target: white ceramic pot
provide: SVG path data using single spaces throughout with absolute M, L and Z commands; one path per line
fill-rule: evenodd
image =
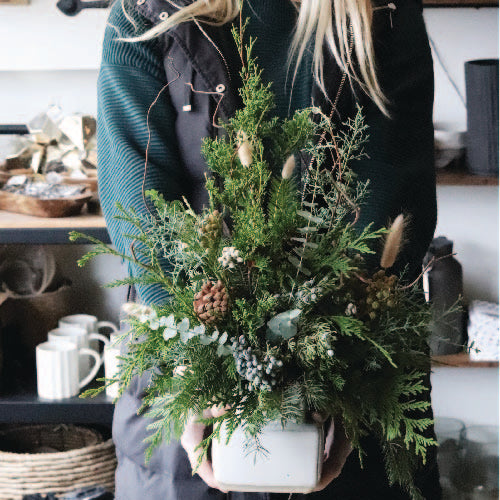
M 239 427 L 234 433 L 227 445 L 225 429 L 221 429 L 221 439 L 212 441 L 212 459 L 215 478 L 223 488 L 230 491 L 296 493 L 307 493 L 312 491 L 319 481 L 324 453 L 324 436 L 322 427 L 315 424 L 303 424 L 289 423 L 284 429 L 280 422 L 273 422 L 264 427 L 260 441 L 267 453 L 249 453 L 245 446 L 245 431 Z

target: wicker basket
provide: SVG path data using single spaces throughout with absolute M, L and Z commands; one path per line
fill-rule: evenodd
M 0 500 L 21 500 L 25 494 L 46 494 L 50 492 L 58 494 L 74 490 L 80 487 L 99 485 L 110 491 L 114 491 L 114 476 L 116 465 L 116 459 L 112 440 L 104 441 L 99 433 L 89 429 L 70 425 L 35 425 L 31 426 L 13 426 L 0 432 Z

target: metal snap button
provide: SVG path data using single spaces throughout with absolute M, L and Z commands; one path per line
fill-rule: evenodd
M 139 5 L 140 5 L 144 4 L 146 0 L 137 0 L 136 4 Z
M 224 92 L 226 88 L 224 84 L 218 84 L 215 90 L 219 93 L 223 93 Z
M 168 13 L 164 11 L 159 14 L 159 18 L 160 20 L 164 20 L 168 18 L 169 14 Z

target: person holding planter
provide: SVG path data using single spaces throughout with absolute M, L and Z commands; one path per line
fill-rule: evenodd
M 351 163 L 359 182 L 370 181 L 361 211 L 355 213 L 355 228 L 361 233 L 371 223 L 374 232 L 403 213 L 406 219 L 405 244 L 390 267 L 393 274 L 404 272 L 409 283 L 418 277 L 423 257 L 434 232 L 436 217 L 432 114 L 433 92 L 432 62 L 419 0 L 400 0 L 394 2 L 331 0 L 254 0 L 243 2 L 228 0 L 179 0 L 175 3 L 162 0 L 125 0 L 113 4 L 105 34 L 98 84 L 98 151 L 100 200 L 113 243 L 120 252 L 131 256 L 130 274 L 137 277 L 141 268 L 124 234 L 131 231 L 125 220 L 117 218 L 116 202 L 147 216 L 153 208 L 143 193 L 154 188 L 167 202 L 185 198 L 193 214 L 201 214 L 210 204 L 206 183 L 207 163 L 201 153 L 203 138 L 224 137 L 218 119 L 228 122 L 244 104 L 237 90 L 242 87 L 241 66 L 248 61 L 232 40 L 231 25 L 247 18 L 245 37 L 255 37 L 252 53 L 262 71 L 263 82 L 271 82 L 276 106 L 271 113 L 281 119 L 298 115 L 294 112 L 313 106 L 318 115 L 339 128 L 361 108 L 369 135 L 363 154 Z M 145 466 L 149 420 L 138 414 L 152 379 L 151 371 L 133 378 L 116 405 L 113 432 L 119 463 L 116 476 L 116 499 L 147 499 L 270 498 L 268 493 L 226 493 L 218 490 L 207 460 L 193 477 L 189 459 L 194 462 L 195 449 L 204 432 L 203 423 L 190 421 L 180 442 L 159 445 Z M 307 498 L 364 499 L 407 499 L 410 495 L 397 485 L 390 485 L 384 471 L 384 457 L 376 440 L 369 435 L 363 437 L 364 462 L 362 467 L 338 421 L 333 447 L 327 439 L 327 458 L 317 492 L 308 494 Z M 429 450 L 426 467 L 420 467 L 414 479 L 425 499 L 441 498 L 433 448 Z M 161 307 L 169 302 L 169 293 L 159 284 L 136 287 L 141 302 Z M 245 145 L 255 140 L 241 129 L 228 134 L 237 148 L 240 166 L 245 166 Z M 188 335 L 176 318 L 164 317 L 163 331 Z M 377 268 L 378 258 L 367 252 L 364 256 L 368 268 Z M 208 343 L 208 331 L 195 332 L 191 334 Z M 226 250 L 221 266 L 235 256 L 233 250 Z M 149 329 L 157 321 L 153 316 L 143 321 Z M 232 231 L 230 227 L 221 223 L 221 231 Z M 307 162 L 303 162 L 302 173 L 307 175 Z M 433 417 L 428 405 L 424 416 Z M 256 151 L 250 151 L 250 164 Z M 218 342 L 224 332 L 217 332 Z

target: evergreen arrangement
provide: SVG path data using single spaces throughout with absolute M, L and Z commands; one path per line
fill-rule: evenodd
M 414 472 L 434 442 L 425 432 L 433 422 L 423 415 L 428 408 L 426 378 L 428 359 L 426 344 L 431 313 L 418 288 L 390 272 L 402 241 L 403 219 L 400 215 L 388 229 L 357 228 L 356 223 L 368 185 L 358 182 L 349 165 L 362 157 L 367 134 L 361 110 L 336 131 L 328 117 L 317 108 L 303 109 L 284 121 L 272 116 L 273 96 L 270 86 L 263 84 L 260 71 L 252 54 L 252 40 L 244 47 L 241 30 L 233 30 L 243 63 L 241 95 L 244 106 L 223 126 L 225 137 L 203 141 L 203 153 L 211 173 L 206 182 L 210 203 L 201 213 L 195 213 L 186 200 L 167 201 L 154 190 L 146 192 L 154 209 L 146 216 L 119 205 L 119 218 L 130 223 L 131 255 L 123 254 L 93 238 L 72 232 L 72 240 L 84 237 L 97 245 L 78 264 L 82 265 L 99 254 L 112 254 L 133 262 L 142 272 L 109 285 L 160 285 L 169 293 L 171 300 L 132 320 L 128 353 L 122 357 L 118 379 L 122 392 L 135 376 L 151 370 L 152 376 L 142 410 L 151 418 L 150 452 L 159 444 L 181 435 L 188 417 L 214 405 L 228 408 L 224 415 L 204 420 L 213 430 L 201 445 L 206 453 L 213 437 L 226 425 L 229 435 L 240 425 L 259 450 L 259 434 L 264 425 L 273 420 L 304 422 L 313 410 L 342 421 L 348 437 L 363 459 L 362 437 L 376 436 L 384 450 L 388 481 L 402 485 L 415 498 L 422 498 L 413 481 Z M 375 270 L 366 260 L 378 250 L 382 250 Z

